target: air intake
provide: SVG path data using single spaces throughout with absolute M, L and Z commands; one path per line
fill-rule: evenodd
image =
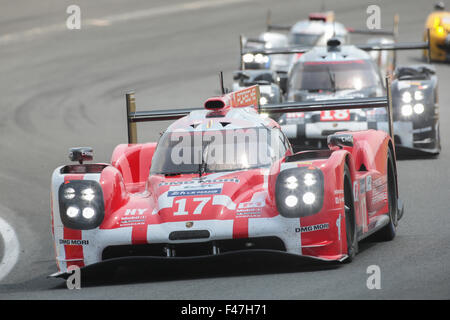
M 207 109 L 214 110 L 221 109 L 225 107 L 225 104 L 223 100 L 216 99 L 218 100 L 210 100 L 206 101 L 204 107 Z

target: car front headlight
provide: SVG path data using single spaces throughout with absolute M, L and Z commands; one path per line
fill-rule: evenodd
M 250 63 L 254 61 L 254 55 L 250 53 L 246 53 L 248 54 L 244 54 L 243 57 L 243 61 L 246 63 Z
M 268 103 L 268 99 L 264 96 L 263 96 L 261 97 L 260 98 L 260 105 L 266 105 Z
M 419 101 L 423 100 L 424 96 L 422 91 L 418 90 L 414 92 L 414 99 L 418 101 Z
M 288 218 L 301 217 L 312 215 L 318 213 L 322 209 L 324 196 L 324 179 L 322 171 L 319 169 L 311 167 L 302 167 L 298 168 L 293 168 L 281 171 L 276 180 L 276 196 L 275 194 L 277 209 L 281 215 Z
M 412 96 L 410 92 L 409 91 L 405 91 L 402 95 L 402 100 L 403 102 L 408 104 L 409 103 L 412 101 Z
M 422 114 L 424 111 L 424 105 L 422 103 L 418 103 L 414 105 L 413 109 L 416 114 Z
M 99 226 L 102 222 L 104 218 L 104 204 L 103 193 L 100 184 L 95 181 L 85 180 L 71 180 L 73 181 L 68 181 L 61 185 L 59 189 L 59 207 L 61 220 L 64 226 L 71 229 L 84 230 L 93 229 Z
M 406 104 L 401 107 L 401 112 L 403 116 L 411 116 L 413 112 L 413 109 L 411 105 L 410 104 Z

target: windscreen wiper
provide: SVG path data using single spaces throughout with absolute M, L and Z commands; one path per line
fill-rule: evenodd
M 335 91 L 336 93 L 336 84 L 334 72 L 333 74 L 328 66 L 327 69 L 327 70 L 332 87 L 334 93 Z
M 207 156 L 205 160 L 204 156 L 206 151 L 206 157 L 208 154 L 209 143 L 211 143 L 210 141 L 205 147 L 203 150 L 203 144 L 202 142 L 202 147 L 201 162 L 199 165 L 199 177 L 202 177 L 202 173 L 203 175 L 206 171 L 207 165 Z

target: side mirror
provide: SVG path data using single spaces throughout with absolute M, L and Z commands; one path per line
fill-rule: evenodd
M 329 135 L 327 138 L 327 143 L 330 148 L 333 147 L 338 147 L 342 149 L 345 146 L 349 147 L 353 147 L 353 136 L 350 134 L 332 134 L 334 135 Z
M 78 161 L 81 165 L 85 161 L 89 161 L 93 160 L 93 148 L 89 147 L 79 147 L 75 148 L 71 148 L 69 151 L 69 159 L 72 161 Z

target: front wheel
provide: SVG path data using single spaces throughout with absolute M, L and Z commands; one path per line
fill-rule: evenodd
M 381 241 L 389 241 L 394 239 L 396 235 L 396 231 L 398 222 L 398 214 L 397 195 L 396 188 L 397 184 L 392 155 L 390 149 L 388 149 L 387 170 L 387 185 L 389 216 L 389 223 L 379 231 L 377 232 L 376 236 L 376 240 Z
M 355 257 L 358 250 L 358 245 L 356 228 L 355 215 L 353 194 L 351 181 L 350 172 L 346 164 L 345 166 L 344 173 L 344 196 L 345 218 L 345 225 L 347 248 L 347 252 L 348 258 L 343 262 L 348 263 L 352 262 Z

